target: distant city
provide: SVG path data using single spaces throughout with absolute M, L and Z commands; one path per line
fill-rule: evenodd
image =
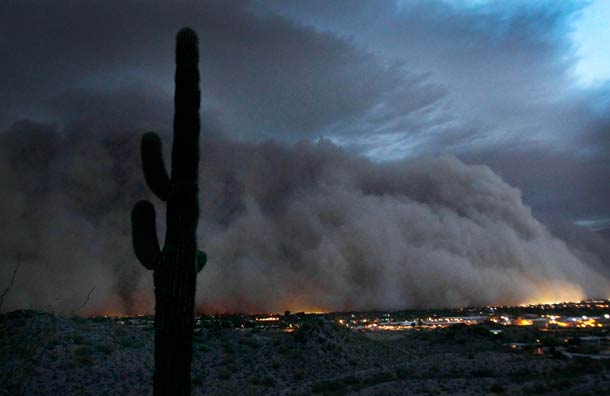
M 291 333 L 309 323 L 326 323 L 355 332 L 381 335 L 395 333 L 404 336 L 426 333 L 446 332 L 464 328 L 471 329 L 471 334 L 496 338 L 508 350 L 522 351 L 531 355 L 541 355 L 568 358 L 610 359 L 610 300 L 588 300 L 579 302 L 566 302 L 547 304 L 493 306 L 446 309 L 409 310 L 390 312 L 377 311 L 371 312 L 286 312 L 279 314 L 246 314 L 196 315 L 195 334 L 222 329 L 249 332 L 265 332 Z M 152 328 L 154 319 L 150 316 L 137 316 L 119 317 L 103 316 L 92 319 L 113 321 L 121 325 Z
M 368 312 L 337 312 L 333 313 L 311 312 L 294 312 L 286 311 L 281 314 L 241 314 L 197 315 L 194 332 L 217 329 L 230 329 L 248 331 L 261 331 L 292 332 L 309 322 L 315 321 L 329 323 L 358 332 L 370 333 L 377 332 L 399 332 L 403 333 L 429 331 L 458 327 L 472 326 L 493 336 L 503 339 L 507 348 L 518 350 L 531 351 L 536 354 L 559 354 L 569 358 L 586 357 L 596 359 L 610 359 L 610 300 L 586 300 L 579 302 L 565 302 L 549 304 L 539 304 L 473 307 L 450 309 L 407 310 L 391 312 L 376 311 Z M 150 327 L 154 323 L 151 316 L 103 317 L 93 318 L 115 321 L 120 324 L 142 327 Z
M 286 311 L 281 314 L 231 314 L 197 315 L 196 320 L 197 327 L 208 328 L 263 329 L 277 329 L 287 331 L 300 327 L 304 321 L 314 318 L 330 321 L 354 330 L 369 331 L 399 331 L 443 328 L 455 325 L 476 325 L 485 324 L 489 326 L 531 326 L 546 332 L 563 328 L 606 328 L 610 326 L 610 300 L 586 300 L 579 302 L 565 302 L 549 304 L 538 304 L 473 307 L 449 309 L 408 310 L 396 311 L 342 312 L 327 313 L 319 312 L 296 312 Z M 115 320 L 120 324 L 142 325 L 153 318 L 143 315 L 134 316 L 102 316 L 106 318 Z

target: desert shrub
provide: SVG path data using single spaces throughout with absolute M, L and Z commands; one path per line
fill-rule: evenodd
M 86 343 L 84 337 L 80 334 L 75 334 L 72 338 L 73 343 L 79 345 Z
M 87 355 L 93 355 L 95 351 L 94 351 L 93 347 L 92 347 L 88 345 L 83 345 L 76 349 L 74 353 L 78 356 Z
M 459 378 L 463 377 L 464 373 L 462 369 L 456 368 L 451 368 L 449 369 L 448 369 L 445 375 L 446 378 Z
M 352 375 L 350 375 L 348 376 L 343 378 L 343 383 L 347 385 L 355 384 L 359 382 L 359 380 L 356 376 Z
M 368 385 L 374 385 L 386 382 L 390 382 L 395 380 L 396 379 L 395 375 L 391 372 L 387 371 L 383 371 L 373 375 L 370 377 L 366 378 L 364 382 Z
M 287 357 L 291 360 L 295 361 L 302 360 L 303 356 L 303 351 L 299 349 L 290 349 L 287 354 Z
M 549 389 L 544 383 L 540 382 L 531 385 L 525 389 L 527 393 L 532 394 L 542 394 L 546 393 Z
M 574 336 L 568 340 L 568 345 L 580 345 L 582 342 L 579 336 Z
M 494 370 L 492 369 L 487 368 L 484 368 L 480 369 L 476 369 L 471 371 L 471 376 L 476 377 L 482 378 L 487 377 L 494 377 L 496 374 Z
M 599 354 L 601 350 L 599 346 L 597 345 L 589 344 L 585 344 L 580 347 L 580 351 L 581 353 L 590 354 Z
M 93 358 L 94 350 L 91 346 L 85 345 L 75 350 L 74 355 L 74 363 L 78 366 L 91 366 L 93 363 Z
M 218 376 L 222 379 L 226 380 L 230 379 L 233 373 L 229 368 L 225 366 L 221 366 L 218 370 Z
M 95 347 L 95 349 L 99 352 L 108 355 L 112 353 L 114 350 L 110 345 L 106 344 L 100 344 Z
M 138 344 L 133 343 L 131 339 L 127 337 L 122 337 L 117 340 L 118 343 L 121 348 L 125 349 L 137 347 L 140 345 Z
M 409 379 L 414 374 L 412 369 L 406 368 L 398 368 L 395 372 L 397 378 L 402 379 Z
M 299 370 L 293 373 L 293 380 L 298 381 L 300 381 L 304 379 L 305 378 L 305 374 L 303 370 Z
M 76 316 L 72 319 L 78 324 L 84 324 L 88 322 L 88 319 L 81 317 Z
M 470 325 L 465 328 L 465 333 L 469 335 L 482 337 L 489 338 L 494 336 L 489 332 L 489 330 L 486 326 L 482 325 Z
M 254 386 L 248 386 L 243 389 L 243 395 L 246 396 L 263 396 L 264 394 L 258 387 Z
M 502 393 L 507 392 L 503 384 L 495 382 L 497 383 L 494 383 L 490 386 L 489 391 L 493 393 Z
M 557 387 L 560 388 L 569 388 L 573 386 L 574 384 L 574 382 L 572 380 L 565 378 L 558 380 Z
M 458 323 L 441 330 L 440 329 L 439 335 L 441 335 L 445 338 L 449 340 L 455 339 L 458 334 L 463 332 L 463 331 L 466 327 L 466 325 L 462 323 Z
M 235 364 L 236 356 L 232 354 L 227 354 L 229 355 L 225 355 L 224 362 L 227 365 L 231 365 Z
M 0 370 L 0 390 L 5 392 L 8 395 L 19 395 L 24 394 L 33 372 L 33 365 L 43 351 L 41 339 L 38 337 L 32 337 L 30 333 L 26 331 L 21 335 L 16 338 L 9 339 L 0 337 L 0 362 L 2 362 L 2 370 Z M 20 333 L 11 329 L 5 329 L 4 334 L 8 336 Z M 7 314 L 5 318 L 10 316 L 12 314 Z M 25 327 L 25 321 L 20 319 L 23 323 Z
M 202 385 L 204 382 L 204 377 L 203 373 L 197 373 L 192 376 L 192 381 L 193 385 L 198 386 Z
M 510 377 L 514 377 L 517 381 L 522 381 L 523 378 L 527 378 L 532 376 L 532 372 L 528 369 L 524 367 L 513 370 L 509 374 Z
M 343 381 L 339 380 L 325 380 L 316 383 L 312 385 L 312 393 L 326 393 L 340 391 L 344 389 L 345 385 Z
M 541 341 L 543 345 L 551 347 L 555 346 L 559 346 L 563 344 L 562 343 L 557 337 L 551 335 L 547 335 L 542 337 Z
M 253 384 L 257 385 L 261 385 L 269 387 L 273 386 L 276 382 L 275 379 L 270 376 L 266 375 L 255 374 L 251 379 L 250 382 Z
M 90 355 L 83 355 L 75 358 L 75 364 L 79 366 L 89 366 L 93 365 L 93 357 Z
M 78 321 L 78 328 L 82 331 L 90 331 L 92 330 L 92 326 L 90 322 L 88 320 Z
M 259 343 L 258 342 L 255 338 L 251 337 L 245 337 L 239 340 L 241 344 L 249 347 L 255 349 L 259 347 Z
M 223 342 L 222 345 L 224 352 L 231 355 L 235 354 L 236 351 L 234 346 L 231 344 L 227 342 Z
M 555 371 L 555 374 L 564 376 L 564 378 L 574 378 L 579 377 L 583 375 L 599 373 L 604 371 L 604 366 L 607 361 L 603 361 L 587 359 L 581 359 L 577 360 L 573 360 L 566 366 Z
M 123 338 L 127 336 L 128 336 L 128 331 L 124 326 L 120 325 L 116 325 L 112 330 L 113 335 L 117 338 Z

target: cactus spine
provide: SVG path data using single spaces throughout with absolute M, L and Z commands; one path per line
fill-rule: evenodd
M 143 136 L 141 144 L 142 167 L 147 184 L 159 199 L 167 203 L 165 244 L 160 250 L 155 223 L 155 210 L 151 203 L 145 200 L 137 202 L 132 211 L 132 237 L 135 254 L 144 267 L 153 271 L 156 304 L 155 311 L 155 351 L 154 396 L 175 396 L 190 395 L 191 382 L 192 336 L 194 321 L 194 302 L 197 274 L 207 262 L 205 253 L 197 249 L 196 232 L 199 216 L 198 191 L 199 140 L 200 124 L 199 113 L 200 101 L 198 59 L 198 41 L 196 33 L 191 28 L 183 28 L 177 35 L 176 50 L 174 137 L 172 151 L 171 179 L 163 162 L 160 137 L 151 131 Z

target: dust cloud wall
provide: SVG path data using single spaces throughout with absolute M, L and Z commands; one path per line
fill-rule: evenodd
M 288 146 L 271 142 L 246 143 L 216 138 L 203 140 L 200 179 L 201 218 L 198 236 L 200 247 L 207 251 L 210 260 L 198 278 L 197 307 L 202 312 L 247 312 L 392 309 L 573 300 L 610 295 L 610 272 L 607 266 L 608 242 L 582 231 L 573 242 L 569 232 L 553 233 L 534 217 L 519 192 L 486 166 L 468 165 L 454 157 L 434 157 L 379 164 L 347 153 L 325 139 Z M 154 307 L 151 274 L 142 268 L 132 253 L 129 218 L 130 207 L 140 198 L 152 199 L 157 209 L 157 224 L 163 241 L 164 209 L 143 184 L 138 155 L 139 133 L 128 128 L 109 134 L 77 124 L 59 129 L 56 125 L 21 121 L 0 133 L 0 222 L 1 286 L 9 284 L 19 254 L 22 258 L 14 281 L 1 310 L 24 308 L 44 309 L 73 314 L 95 286 L 87 305 L 76 314 L 152 313 Z M 166 153 L 171 138 L 163 136 Z

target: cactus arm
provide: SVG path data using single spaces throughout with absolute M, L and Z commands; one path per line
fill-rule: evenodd
M 207 255 L 204 251 L 200 250 L 198 250 L 196 256 L 196 264 L 195 262 L 196 268 L 196 274 L 200 272 L 203 268 L 207 262 Z
M 156 263 L 160 256 L 160 249 L 156 230 L 154 205 L 147 201 L 143 200 L 136 203 L 131 213 L 132 227 L 132 238 L 135 255 L 144 267 L 150 270 L 154 269 Z
M 153 132 L 148 132 L 142 137 L 141 148 L 142 167 L 146 182 L 157 197 L 163 201 L 167 201 L 171 192 L 171 183 L 163 161 L 161 146 L 161 141 L 158 135 Z
M 196 183 L 198 174 L 199 152 L 199 141 L 200 121 L 199 117 L 200 97 L 198 62 L 198 41 L 197 36 L 191 28 L 184 28 L 177 34 L 175 88 L 174 140 L 172 150 L 172 172 L 171 179 L 174 183 L 179 182 Z

